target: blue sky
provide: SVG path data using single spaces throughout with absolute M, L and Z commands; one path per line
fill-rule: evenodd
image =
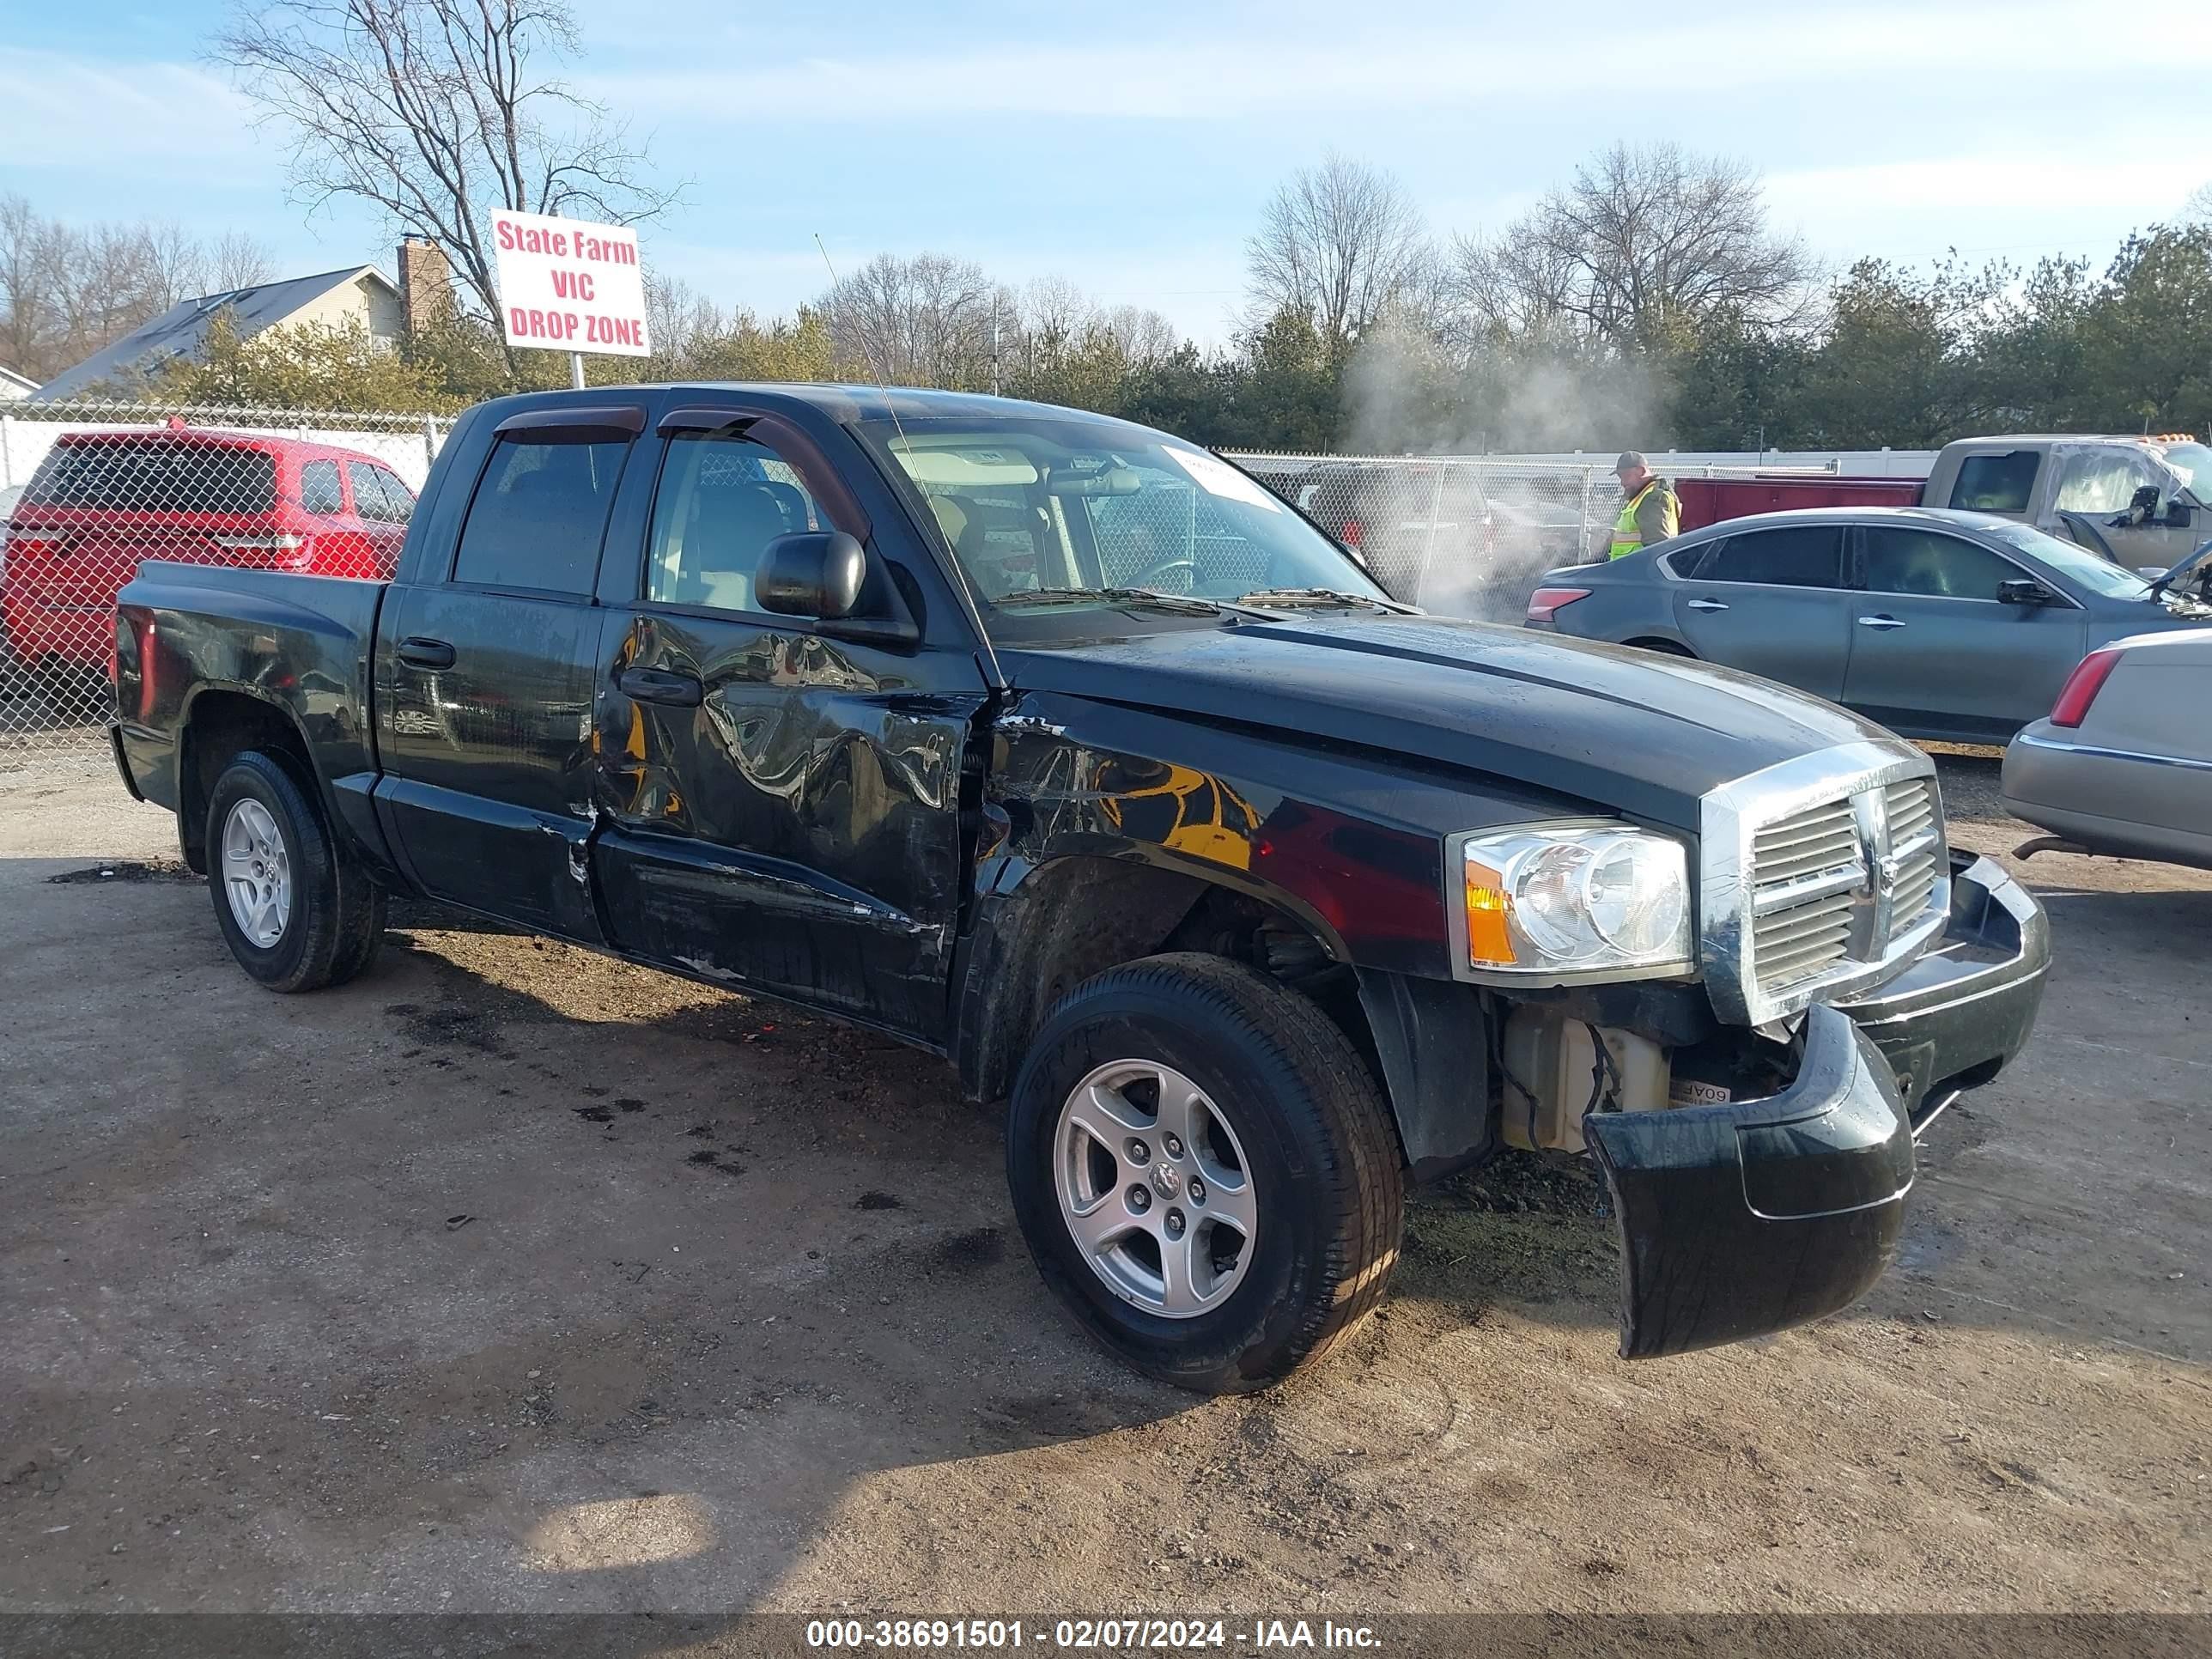
M 781 313 L 823 285 L 817 230 L 844 267 L 882 248 L 969 256 L 1009 282 L 1060 274 L 1107 301 L 1154 306 L 1203 340 L 1224 338 L 1243 286 L 1242 242 L 1273 183 L 1332 148 L 1396 172 L 1441 234 L 1500 223 L 1607 142 L 1663 138 L 1747 160 L 1765 173 L 1775 218 L 1839 264 L 1865 252 L 1921 263 L 1949 248 L 2027 262 L 2047 252 L 2107 256 L 2129 228 L 2175 216 L 2191 188 L 2212 178 L 2212 35 L 2198 3 L 1722 4 L 1634 12 L 1465 3 L 1112 3 L 1085 7 L 932 4 L 627 6 L 584 2 L 585 49 L 569 77 L 651 135 L 660 168 L 694 179 L 690 205 L 646 233 L 645 258 L 723 301 Z M 287 274 L 391 256 L 383 228 L 349 210 L 307 215 L 287 198 L 281 148 L 202 55 L 226 8 L 197 0 L 147 8 L 0 2 L 0 186 L 63 218 L 173 217 L 203 234 L 241 228 L 273 246 Z

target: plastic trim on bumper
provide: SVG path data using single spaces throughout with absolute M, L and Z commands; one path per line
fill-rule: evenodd
M 2030 1035 L 2045 989 L 2051 955 L 2048 920 L 2035 899 L 1995 860 L 1954 854 L 1950 918 L 1942 939 L 1903 974 L 1870 994 L 1837 1005 L 1882 1052 L 1896 1074 L 1899 1093 L 1916 1116 L 1954 1089 L 1987 1082 L 2016 1055 Z
M 112 754 L 116 768 L 127 791 L 133 800 L 143 802 L 146 799 L 130 767 L 124 746 L 122 729 L 119 721 L 109 720 L 106 726 Z
M 1623 1280 L 1620 1353 L 1628 1359 L 1681 1352 L 1780 1330 L 1841 1310 L 1867 1291 L 1892 1261 L 1914 1171 L 1911 1129 L 1891 1070 L 1879 1050 L 1841 1012 L 1820 1006 L 1808 1010 L 1798 1079 L 1779 1095 L 1753 1102 L 1649 1112 L 1590 1114 L 1583 1127 L 1611 1186 L 1620 1230 Z

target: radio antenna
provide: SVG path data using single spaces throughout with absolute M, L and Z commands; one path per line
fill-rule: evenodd
M 877 362 L 864 328 L 860 343 L 865 360 L 878 390 L 884 398 L 886 407 L 901 448 L 908 448 L 908 444 L 895 405 L 883 367 Z M 819 231 L 811 234 L 831 279 L 833 296 L 840 281 Z

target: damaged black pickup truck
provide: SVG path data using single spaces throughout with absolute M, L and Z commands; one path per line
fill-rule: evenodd
M 1412 613 L 1295 510 L 1221 459 L 1152 430 L 1067 410 L 975 397 L 838 387 L 678 386 L 528 395 L 479 406 L 458 423 L 422 493 L 392 583 L 149 562 L 118 604 L 116 758 L 131 792 L 170 808 L 236 959 L 271 989 L 306 991 L 358 975 L 377 950 L 387 893 L 420 894 L 640 963 L 852 1020 L 948 1059 L 975 1098 L 1006 1102 L 1011 1199 L 1041 1273 L 1085 1327 L 1138 1367 L 1200 1390 L 1250 1389 L 1280 1379 L 1352 1332 L 1385 1292 L 1408 1183 L 1528 1150 L 1590 1155 L 1604 1172 L 1622 1233 L 1622 1352 L 1658 1356 L 1772 1331 L 1849 1304 L 1890 1261 L 1914 1171 L 1915 1127 L 2008 1062 L 2029 1035 L 2049 957 L 2043 914 L 1995 864 L 1951 854 L 1930 760 L 1837 708 L 1754 678 L 1653 654 Z

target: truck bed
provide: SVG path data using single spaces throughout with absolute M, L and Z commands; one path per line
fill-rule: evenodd
M 251 698 L 289 710 L 315 754 L 317 770 L 331 785 L 375 769 L 370 683 L 377 623 L 386 585 L 380 581 L 149 561 L 118 596 L 117 623 L 118 747 L 127 781 L 141 797 L 174 809 L 179 800 L 175 735 L 183 723 L 187 701 L 216 693 Z

